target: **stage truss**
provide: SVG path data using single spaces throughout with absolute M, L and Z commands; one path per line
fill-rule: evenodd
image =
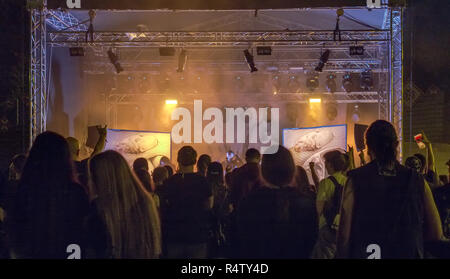
M 282 48 L 290 48 L 301 51 L 286 52 L 282 58 L 288 63 L 297 59 L 302 61 L 305 68 L 314 66 L 318 61 L 305 59 L 308 51 L 316 51 L 323 48 L 325 44 L 338 54 L 338 58 L 327 62 L 326 71 L 347 72 L 359 72 L 365 69 L 371 69 L 375 72 L 388 72 L 388 78 L 381 78 L 378 92 L 354 92 L 350 94 L 338 91 L 331 96 L 324 92 L 325 102 L 348 103 L 379 103 L 379 117 L 391 121 L 396 128 L 402 143 L 403 131 L 402 117 L 403 107 L 403 87 L 402 74 L 403 68 L 402 7 L 388 7 L 382 30 L 341 30 L 341 42 L 334 41 L 334 31 L 313 30 L 258 31 L 238 32 L 191 32 L 187 31 L 139 32 L 141 36 L 137 38 L 131 38 L 129 34 L 137 31 L 123 32 L 94 32 L 94 43 L 86 43 L 87 22 L 81 22 L 68 12 L 60 10 L 47 10 L 45 0 L 42 8 L 31 10 L 31 53 L 30 74 L 31 84 L 30 89 L 31 109 L 30 142 L 40 133 L 46 130 L 47 92 L 47 49 L 51 47 L 72 47 L 81 46 L 91 49 L 102 61 L 94 61 L 86 68 L 94 72 L 112 71 L 111 65 L 107 63 L 105 53 L 108 48 L 136 50 L 140 48 L 165 47 L 204 48 L 221 49 L 251 46 L 270 46 Z M 110 105 L 131 103 L 153 98 L 159 94 L 126 94 L 114 93 L 107 97 Z M 348 55 L 348 45 L 363 44 L 367 50 L 368 56 L 363 59 L 356 59 Z M 284 100 L 305 103 L 311 94 L 283 93 L 278 97 Z M 127 62 L 136 66 L 130 67 L 130 71 L 140 72 L 139 65 L 153 62 L 132 60 Z M 263 94 L 254 94 L 261 103 L 265 102 Z M 201 97 L 201 94 L 186 94 L 195 97 Z M 47 33 L 47 25 L 53 30 Z M 277 24 L 281 24 L 278 19 Z

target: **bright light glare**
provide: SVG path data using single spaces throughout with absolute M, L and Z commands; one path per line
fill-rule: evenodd
M 178 101 L 176 100 L 167 100 L 164 102 L 168 105 L 177 105 L 178 103 Z
M 321 103 L 321 99 L 319 98 L 310 98 L 309 101 L 309 103 Z

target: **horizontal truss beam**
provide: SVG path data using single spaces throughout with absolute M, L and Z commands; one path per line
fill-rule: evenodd
M 348 43 L 381 44 L 389 40 L 389 31 L 353 30 L 341 31 L 341 41 L 337 41 L 339 37 L 335 36 L 334 31 L 287 31 L 279 31 L 217 32 L 196 32 L 182 31 L 146 32 L 136 33 L 136 31 L 125 32 L 123 31 L 94 32 L 94 43 L 87 43 L 85 39 L 85 32 L 50 32 L 49 45 L 63 47 L 85 45 L 97 46 L 138 47 L 161 47 L 165 46 L 182 47 L 202 47 L 227 46 L 231 47 L 242 46 L 248 47 L 249 42 L 251 44 L 275 46 L 299 46 L 310 43 Z M 134 39 L 129 33 L 133 33 L 138 36 Z
M 350 93 L 342 92 L 336 92 L 334 93 L 280 93 L 276 95 L 273 95 L 265 93 L 246 93 L 228 94 L 226 95 L 227 103 L 234 103 L 238 104 L 242 102 L 242 98 L 254 97 L 256 103 L 265 103 L 277 101 L 280 102 L 289 102 L 308 103 L 310 97 L 321 97 L 323 103 L 379 103 L 381 97 L 379 92 L 354 92 Z M 168 95 L 163 93 L 141 94 L 123 94 L 113 93 L 108 96 L 108 101 L 109 105 L 118 104 L 124 105 L 129 104 L 144 104 L 148 102 L 154 103 L 155 99 L 160 100 L 165 97 L 170 97 Z M 190 93 L 186 94 L 180 94 L 178 97 L 182 100 L 178 100 L 182 103 L 191 103 L 196 99 L 206 100 L 205 102 L 209 103 L 207 100 L 211 98 L 211 94 L 206 94 L 202 93 L 198 94 L 194 93 Z M 172 99 L 175 95 L 170 95 Z

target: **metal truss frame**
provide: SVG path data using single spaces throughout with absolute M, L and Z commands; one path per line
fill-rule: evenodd
M 390 80 L 390 115 L 389 119 L 396 129 L 399 139 L 399 152 L 400 160 L 402 160 L 403 150 L 403 76 L 403 32 L 402 28 L 403 12 L 403 7 L 396 7 L 390 9 L 390 22 L 389 22 L 391 31 L 390 34 L 391 37 L 390 42 L 390 73 L 391 71 Z
M 312 69 L 316 67 L 321 53 L 324 48 L 323 46 L 306 46 L 302 47 L 277 47 L 274 51 L 271 56 L 258 56 L 254 61 L 262 71 L 266 66 L 272 69 L 277 68 L 279 72 L 290 72 L 289 68 L 304 69 Z M 370 45 L 365 47 L 365 55 L 356 57 L 350 55 L 348 51 L 348 47 L 336 46 L 324 47 L 332 50 L 332 55 L 328 61 L 324 71 L 341 72 L 361 72 L 369 69 L 373 72 L 388 72 L 389 68 L 383 65 L 383 56 L 378 45 Z M 153 48 L 115 48 L 120 57 L 120 63 L 124 68 L 126 73 L 150 72 L 159 69 L 163 65 L 169 65 L 174 63 L 174 57 L 161 57 Z M 215 68 L 220 67 L 221 71 L 227 71 L 227 67 L 244 64 L 241 49 L 237 48 L 216 48 L 214 47 L 207 50 L 202 49 L 189 49 L 189 64 L 194 65 L 213 72 Z M 106 55 L 108 48 L 104 47 L 101 51 L 94 50 L 87 53 L 90 59 L 84 64 L 84 71 L 90 73 L 103 73 L 112 72 L 114 69 Z M 275 63 L 278 67 L 273 67 Z
M 320 93 L 324 103 L 336 103 L 340 104 L 351 103 L 378 103 L 379 99 L 378 92 L 370 91 L 363 92 L 353 92 L 349 93 L 345 92 L 324 93 Z M 304 103 L 308 103 L 310 97 L 317 97 L 317 93 L 280 93 L 274 96 L 274 95 L 263 93 L 256 93 L 246 92 L 244 96 L 254 96 L 255 104 L 266 104 L 274 101 Z M 108 95 L 108 103 L 113 105 L 138 104 L 142 104 L 153 101 L 162 96 L 166 98 L 167 94 L 156 93 L 148 94 L 131 94 L 113 93 Z M 187 94 L 183 94 L 183 102 L 192 104 L 194 99 L 206 99 L 211 97 L 210 94 L 196 93 L 189 93 Z M 227 97 L 227 101 L 231 104 L 232 103 L 238 105 L 242 103 L 241 93 L 233 96 Z
M 46 1 L 43 0 L 41 7 L 30 10 L 31 17 L 30 60 L 30 128 L 30 146 L 38 134 L 46 130 L 48 92 L 47 89 L 47 47 L 53 47 L 47 44 L 47 25 L 54 30 L 66 30 L 70 32 L 80 32 L 88 30 L 86 26 L 71 14 L 65 11 L 59 10 L 48 10 L 46 7 Z
M 36 136 L 46 130 L 46 124 L 47 112 L 46 108 L 47 98 L 47 66 L 46 31 L 46 11 L 43 9 L 35 9 L 31 11 L 31 24 L 30 73 L 30 146 Z
M 85 32 L 88 30 L 87 26 L 71 14 L 67 12 L 59 10 L 47 10 L 48 15 L 46 22 L 55 30 L 60 31 L 67 30 L 65 31 Z
M 215 31 L 163 31 L 141 32 L 137 33 L 142 37 L 130 38 L 129 33 L 136 33 L 136 31 L 119 31 L 95 32 L 93 43 L 85 41 L 85 32 L 56 31 L 49 33 L 49 45 L 57 47 L 64 47 L 85 45 L 94 46 L 137 47 L 184 47 L 188 48 L 209 47 L 248 47 L 249 45 L 284 46 L 321 45 L 324 43 L 336 43 L 334 36 L 334 30 L 286 30 L 282 31 L 223 31 L 219 32 Z M 341 44 L 370 43 L 381 43 L 389 41 L 389 31 L 385 30 L 341 30 Z

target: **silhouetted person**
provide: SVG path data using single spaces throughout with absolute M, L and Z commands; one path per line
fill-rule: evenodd
M 431 241 L 439 241 L 443 235 L 438 212 L 429 187 L 422 177 L 415 171 L 402 166 L 397 160 L 397 148 L 399 143 L 395 129 L 389 122 L 382 120 L 377 120 L 370 125 L 365 134 L 365 138 L 371 162 L 364 166 L 349 172 L 347 184 L 344 188 L 337 242 L 337 256 L 341 258 L 366 258 L 370 255 L 367 251 L 369 244 L 376 244 L 381 248 L 381 258 L 422 258 L 424 254 L 424 242 Z
M 196 151 L 190 146 L 184 146 L 178 152 L 179 172 L 168 179 L 165 186 L 166 190 L 164 191 L 168 202 L 168 206 L 163 216 L 163 227 L 167 249 L 167 257 L 172 258 L 207 258 L 207 248 L 208 236 L 210 229 L 210 215 L 213 204 L 213 193 L 205 178 L 199 174 L 194 172 L 194 167 L 196 163 L 197 155 Z
M 158 193 L 163 190 L 162 189 L 165 182 L 169 177 L 169 173 L 167 168 L 163 167 L 158 167 L 154 169 L 152 173 L 152 178 L 155 188 L 156 192 Z
M 164 165 L 165 169 L 166 168 L 168 172 L 168 177 L 171 178 L 169 177 L 173 176 L 174 172 L 172 167 L 168 165 Z
M 295 172 L 295 165 L 290 151 L 280 145 L 276 154 L 263 154 L 261 168 L 262 176 L 269 185 L 256 188 L 243 200 L 237 210 L 237 227 L 239 246 L 238 257 L 243 258 L 308 258 L 316 241 L 318 227 L 316 210 L 313 202 L 301 195 L 295 187 L 288 186 L 292 183 Z
M 198 159 L 197 164 L 197 173 L 201 174 L 201 175 L 206 177 L 207 170 L 208 166 L 211 162 L 211 158 L 210 156 L 206 154 L 202 154 Z
M 168 202 L 165 193 L 165 189 L 166 181 L 169 177 L 168 169 L 164 166 L 161 166 L 154 169 L 152 173 L 152 178 L 156 193 L 159 200 L 159 213 L 162 220 L 166 212 L 168 206 Z M 164 258 L 167 254 L 166 236 L 164 234 L 164 229 L 162 232 L 162 255 Z
M 260 173 L 260 168 L 258 164 L 254 163 L 248 163 L 232 172 L 231 173 L 230 201 L 233 210 L 237 208 L 242 200 L 256 187 L 260 186 L 261 182 Z
M 309 181 L 306 170 L 302 167 L 300 166 L 296 166 L 296 172 L 293 184 L 294 184 L 294 187 L 298 187 L 299 192 L 305 195 L 315 202 L 316 196 L 315 186 L 310 184 Z
M 147 170 L 143 169 L 138 169 L 135 173 L 137 177 L 146 190 L 152 197 L 158 210 L 159 210 L 160 206 L 160 200 L 158 195 L 157 195 L 155 186 L 152 180 L 151 176 Z
M 333 150 L 324 154 L 326 172 L 330 175 L 319 183 L 319 185 L 316 200 L 316 207 L 319 218 L 319 236 L 318 241 L 314 249 L 312 257 L 320 259 L 330 259 L 335 257 L 336 245 L 336 233 L 339 223 L 339 211 L 343 188 L 347 181 L 346 172 L 349 166 L 348 161 L 343 154 L 337 150 Z
M 261 160 L 261 156 L 260 152 L 256 149 L 255 148 L 251 148 L 246 151 L 245 156 L 246 163 L 254 163 L 259 164 Z
M 405 161 L 405 166 L 415 171 L 419 174 L 422 172 L 422 162 L 418 157 L 414 156 L 409 156 Z
M 4 220 L 11 211 L 15 200 L 18 188 L 18 184 L 21 177 L 24 165 L 26 161 L 26 154 L 16 154 L 12 159 L 9 165 L 8 171 L 4 177 L 0 177 L 0 259 L 5 259 L 10 257 L 9 245 L 8 242 L 6 228 L 4 224 Z
M 98 154 L 104 150 L 106 142 L 107 130 L 107 126 L 103 127 L 97 125 L 97 129 L 99 136 L 98 140 L 95 146 L 93 151 L 88 158 L 84 159 L 80 161 L 79 154 L 80 156 L 80 143 L 77 138 L 71 137 L 67 137 L 66 140 L 68 143 L 72 159 L 74 161 L 75 171 L 76 177 L 81 184 L 85 189 L 85 190 L 89 192 L 88 185 L 88 160 L 97 154 Z
M 7 212 L 11 207 L 14 201 L 17 192 L 18 186 L 23 170 L 26 160 L 26 154 L 18 154 L 13 157 L 9 166 L 7 176 L 4 182 L 1 186 L 0 193 L 0 208 L 2 208 Z
M 148 171 L 149 169 L 148 160 L 144 158 L 141 157 L 134 160 L 133 165 L 133 170 L 136 171 L 143 169 L 143 170 Z
M 88 197 L 82 186 L 76 182 L 71 155 L 67 141 L 61 136 L 52 132 L 44 132 L 36 138 L 30 151 L 20 181 L 16 201 L 8 222 L 11 226 L 11 231 L 9 235 L 12 240 L 12 253 L 14 258 L 67 258 L 66 248 L 70 244 L 82 244 L 82 222 L 88 211 L 89 207 Z
M 212 235 L 210 245 L 210 257 L 223 257 L 225 252 L 226 236 L 225 237 L 227 222 L 227 217 L 229 210 L 227 201 L 228 191 L 224 179 L 224 171 L 221 163 L 217 162 L 213 162 L 208 165 L 206 179 L 212 190 L 214 198 L 212 213 Z
M 133 174 L 125 159 L 118 152 L 110 150 L 93 157 L 90 162 L 90 171 L 93 188 L 96 198 L 93 202 L 93 210 L 88 220 L 87 233 L 88 245 L 91 249 L 91 257 L 98 258 L 107 258 L 122 259 L 126 258 L 141 259 L 159 258 L 161 251 L 161 243 L 160 222 L 155 203 L 151 196 Z

